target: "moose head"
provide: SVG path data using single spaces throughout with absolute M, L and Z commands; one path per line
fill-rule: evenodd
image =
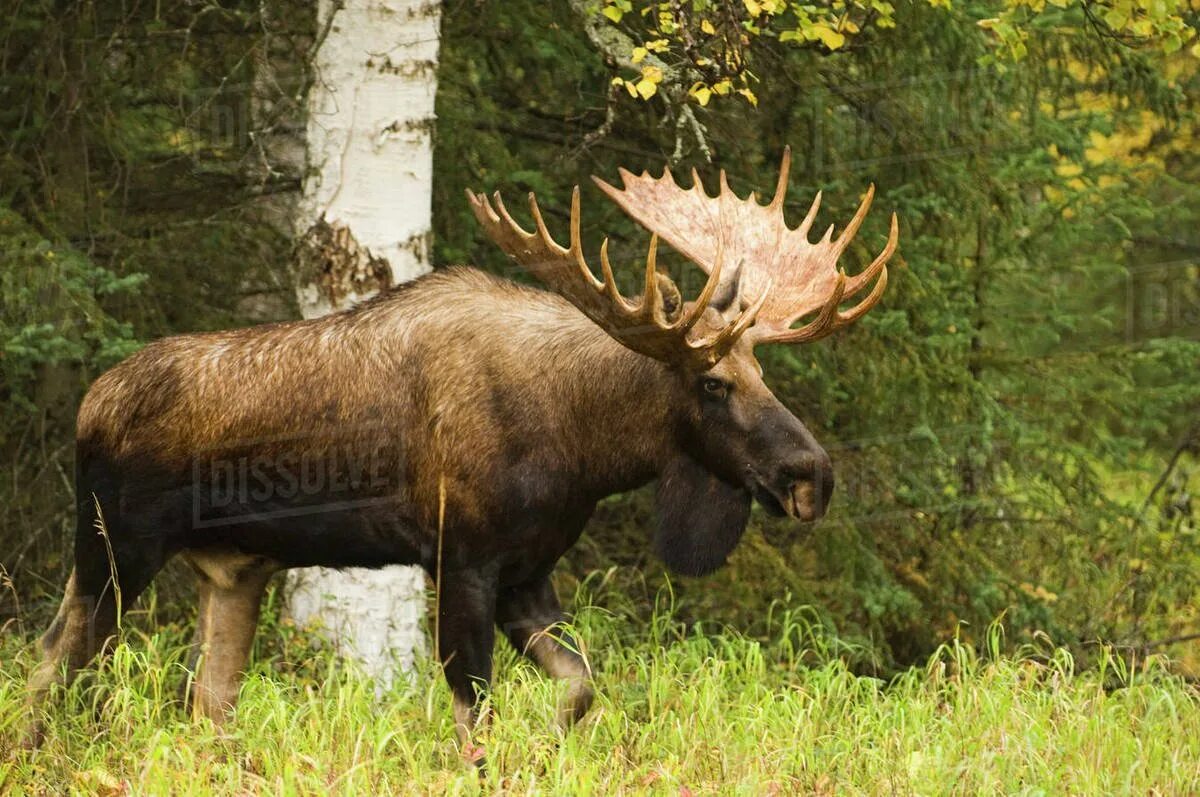
M 744 530 L 752 497 L 771 513 L 810 522 L 825 514 L 834 484 L 831 460 L 806 427 L 766 387 L 753 348 L 762 343 L 804 343 L 818 340 L 854 322 L 877 304 L 887 284 L 887 263 L 898 241 L 898 222 L 893 213 L 887 245 L 866 269 L 851 278 L 836 266 L 870 209 L 875 189 L 872 184 L 852 220 L 835 239 L 833 224 L 815 244 L 808 237 L 822 199 L 819 192 L 799 226 L 792 229 L 783 218 L 791 154 L 785 149 L 775 194 L 769 205 L 761 205 L 753 193 L 744 200 L 734 195 L 722 170 L 718 195 L 709 196 L 695 170 L 691 189 L 681 188 L 667 169 L 660 178 L 620 170 L 623 189 L 593 178 L 602 191 L 651 233 L 642 297 L 628 301 L 617 289 L 606 238 L 600 248 L 601 279 L 596 277 L 581 249 L 579 188 L 572 194 L 569 247 L 563 247 L 550 235 L 533 193 L 528 200 L 537 231 L 527 232 L 511 217 L 501 198 L 466 192 L 475 215 L 490 237 L 536 278 L 569 301 L 625 347 L 667 365 L 673 377 L 665 400 L 671 407 L 677 453 L 662 466 L 658 490 L 659 527 L 655 547 L 674 570 L 697 576 L 722 565 Z M 698 298 L 684 302 L 676 285 L 657 269 L 657 248 L 660 237 L 708 275 Z M 867 296 L 844 312 L 840 305 L 873 284 Z M 795 322 L 815 313 L 811 321 L 795 329 Z

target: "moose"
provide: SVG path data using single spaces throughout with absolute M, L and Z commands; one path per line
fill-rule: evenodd
M 660 178 L 621 170 L 622 189 L 593 177 L 602 192 L 651 233 L 642 295 L 630 300 L 617 289 L 606 238 L 599 250 L 601 277 L 586 263 L 581 242 L 579 188 L 571 196 L 569 246 L 554 240 L 531 193 L 533 232 L 515 222 L 498 195 L 466 194 L 484 232 L 547 290 L 516 283 L 467 266 L 445 267 L 341 312 L 315 319 L 158 339 L 96 379 L 81 404 L 77 428 L 75 565 L 59 611 L 40 641 L 43 657 L 29 680 L 32 715 L 38 718 L 51 685 L 66 682 L 104 647 L 119 618 L 172 556 L 183 555 L 198 575 L 199 614 L 194 645 L 198 660 L 191 698 L 194 712 L 221 724 L 234 708 L 268 579 L 285 567 L 421 565 L 439 591 L 437 653 L 451 691 L 457 734 L 464 743 L 487 716 L 479 701 L 490 683 L 496 629 L 550 676 L 569 682 L 557 718 L 565 728 L 585 715 L 594 696 L 589 665 L 559 627 L 565 617 L 549 580 L 556 562 L 579 538 L 599 499 L 657 480 L 654 549 L 672 571 L 698 577 L 722 566 L 745 530 L 753 500 L 769 512 L 809 523 L 826 512 L 834 483 L 830 458 L 808 430 L 768 389 L 752 350 L 757 344 L 813 342 L 853 323 L 880 301 L 899 234 L 894 213 L 886 246 L 867 268 L 851 277 L 836 266 L 869 211 L 873 185 L 844 231 L 809 242 L 820 193 L 797 228 L 784 221 L 790 154 L 786 150 L 771 203 L 736 196 L 721 172 L 719 193 L 710 197 L 697 174 L 691 189 L 681 188 L 667 168 Z M 698 297 L 688 302 L 655 262 L 660 237 L 708 275 Z M 870 285 L 868 294 L 848 310 L 840 306 Z

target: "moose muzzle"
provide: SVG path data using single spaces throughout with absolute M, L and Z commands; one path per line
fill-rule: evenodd
M 829 457 L 823 449 L 818 448 L 813 452 L 804 452 L 793 462 L 781 468 L 774 478 L 765 481 L 756 481 L 752 488 L 755 500 L 770 513 L 780 517 L 786 515 L 803 522 L 811 522 L 823 517 L 831 501 L 834 485 L 833 467 Z
M 782 469 L 774 493 L 784 513 L 803 522 L 815 521 L 824 515 L 829 505 L 834 485 L 834 478 L 832 464 L 828 455 L 823 449 L 817 447 L 816 451 L 802 454 L 796 463 Z

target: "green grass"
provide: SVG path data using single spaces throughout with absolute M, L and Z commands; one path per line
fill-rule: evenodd
M 485 743 L 490 769 L 481 777 L 459 762 L 446 689 L 432 667 L 377 699 L 372 685 L 322 652 L 311 637 L 273 620 L 266 622 L 235 720 L 227 737 L 191 720 L 178 702 L 186 629 L 175 625 L 154 632 L 129 628 L 112 656 L 53 703 L 48 741 L 35 756 L 15 746 L 27 720 L 22 685 L 32 662 L 31 635 L 8 633 L 0 646 L 0 794 L 475 793 L 834 794 L 1187 794 L 1200 792 L 1200 696 L 1154 659 L 1130 673 L 1118 658 L 1100 655 L 1100 668 L 1078 673 L 1069 654 L 1048 645 L 1001 657 L 997 628 L 989 635 L 992 651 L 979 654 L 950 642 L 928 664 L 887 681 L 854 675 L 841 663 L 839 643 L 816 629 L 805 612 L 776 611 L 767 640 L 753 640 L 728 630 L 686 630 L 663 611 L 646 625 L 585 601 L 575 620 L 597 673 L 598 699 L 591 715 L 565 738 L 550 727 L 558 687 L 501 647 L 492 702 L 498 717 Z

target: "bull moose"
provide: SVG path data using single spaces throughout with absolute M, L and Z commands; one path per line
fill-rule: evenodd
M 50 685 L 64 682 L 94 657 L 127 609 L 169 558 L 181 553 L 199 574 L 199 613 L 194 649 L 203 652 L 193 687 L 194 711 L 220 724 L 234 706 L 268 579 L 279 569 L 310 566 L 361 567 L 417 563 L 438 581 L 438 653 L 452 693 L 456 729 L 464 741 L 481 718 L 479 698 L 491 678 L 495 628 L 551 676 L 570 682 L 558 717 L 565 727 L 583 716 L 594 698 L 587 662 L 554 627 L 565 618 L 549 581 L 556 561 L 576 542 L 599 499 L 657 480 L 655 550 L 670 568 L 685 575 L 706 575 L 722 565 L 744 532 L 753 499 L 771 512 L 810 522 L 824 513 L 834 487 L 830 458 L 806 428 L 767 388 L 752 350 L 756 344 L 811 342 L 853 323 L 881 299 L 899 232 L 894 213 L 886 246 L 868 267 L 850 278 L 836 266 L 870 208 L 873 186 L 842 234 L 809 241 L 821 194 L 796 229 L 786 225 L 783 209 L 791 158 L 785 151 L 774 199 L 768 205 L 732 193 L 722 172 L 718 195 L 680 187 L 667 169 L 660 178 L 621 171 L 622 189 L 595 179 L 601 190 L 651 233 L 642 297 L 631 301 L 617 290 L 606 240 L 599 250 L 602 278 L 597 278 L 582 254 L 578 187 L 571 198 L 569 247 L 555 243 L 531 193 L 532 233 L 513 220 L 500 198 L 468 192 L 469 203 L 485 232 L 548 290 L 517 284 L 469 267 L 446 267 L 346 310 L 322 318 L 160 339 L 97 378 L 81 404 L 77 432 L 77 524 L 73 568 L 59 612 L 41 640 L 44 656 L 29 682 L 35 718 Z M 689 302 L 655 264 L 659 237 L 708 274 L 698 298 Z M 867 297 L 845 312 L 839 306 L 871 284 Z

